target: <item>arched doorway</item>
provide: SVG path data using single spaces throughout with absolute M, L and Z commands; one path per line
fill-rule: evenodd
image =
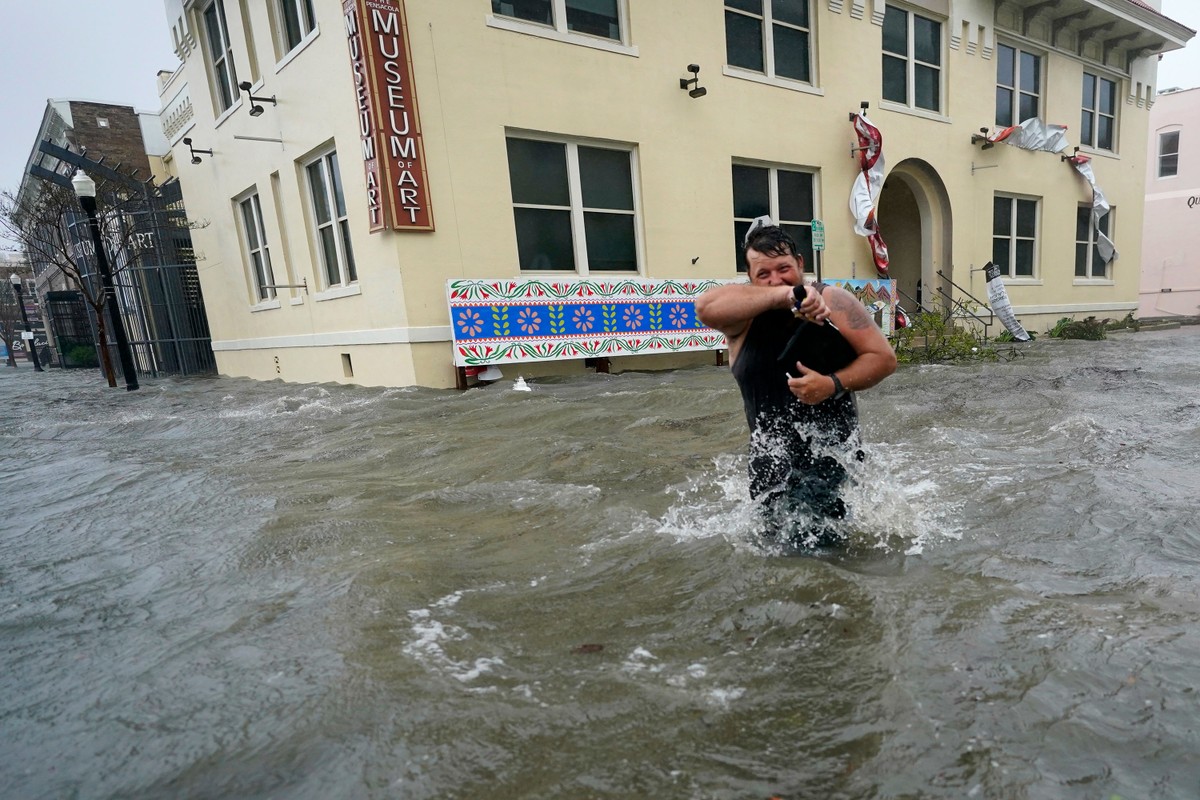
M 918 304 L 926 310 L 942 309 L 945 297 L 936 291 L 937 286 L 949 295 L 952 275 L 952 217 L 949 199 L 944 183 L 931 165 L 920 159 L 906 159 L 889 170 L 880 195 L 878 216 L 881 235 L 888 248 L 890 276 L 896 280 L 900 306 L 911 313 L 918 311 Z M 936 277 L 939 270 L 944 274 L 945 279 Z

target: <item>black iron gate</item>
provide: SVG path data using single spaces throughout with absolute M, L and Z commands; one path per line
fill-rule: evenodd
M 53 291 L 46 294 L 46 314 L 51 324 L 51 331 L 61 366 L 68 368 L 96 367 L 99 363 L 94 333 L 86 304 L 81 293 L 77 291 Z
M 66 164 L 126 185 L 130 193 L 119 215 L 105 219 L 104 226 L 119 226 L 124 241 L 137 241 L 136 250 L 111 266 L 120 312 L 139 374 L 209 374 L 217 369 L 188 224 L 178 181 L 173 179 L 158 187 L 151 181 L 138 181 L 86 156 L 44 141 L 38 149 Z M 95 355 L 97 325 L 92 307 L 76 292 L 50 294 L 76 295 L 74 299 L 63 297 L 59 302 L 68 319 L 60 323 L 55 313 L 48 313 L 57 335 L 60 326 L 66 338 L 58 342 L 65 366 L 69 366 L 65 346 L 79 347 L 76 338 L 85 327 Z M 65 220 L 67 229 L 82 253 L 92 253 L 85 217 Z M 67 176 L 33 164 L 29 172 L 36 177 L 71 188 Z M 92 285 L 89 290 L 100 293 L 99 278 L 94 266 L 82 277 Z M 120 362 L 116 343 L 110 333 L 109 342 L 113 364 Z M 86 326 L 78 324 L 81 304 Z M 86 358 L 81 348 L 79 358 Z
M 146 373 L 192 374 L 214 372 L 216 367 L 192 243 L 178 182 L 172 181 L 163 185 L 144 208 L 121 220 L 134 231 L 147 231 L 140 239 L 142 248 L 135 263 L 126 265 L 117 275 L 117 290 L 138 369 Z

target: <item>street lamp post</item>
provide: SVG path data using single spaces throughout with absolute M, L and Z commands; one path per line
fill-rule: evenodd
M 139 385 L 130 347 L 119 308 L 115 288 L 102 238 L 100 226 L 97 214 L 96 187 L 95 182 L 80 168 L 72 179 L 73 187 L 83 209 L 88 217 L 98 268 L 106 298 L 110 321 L 128 391 L 138 390 Z
M 39 372 L 44 371 L 38 357 L 31 327 L 23 300 L 22 287 L 22 278 L 16 273 L 12 273 L 10 279 L 20 311 L 25 331 L 31 335 L 27 338 L 30 359 L 35 370 Z

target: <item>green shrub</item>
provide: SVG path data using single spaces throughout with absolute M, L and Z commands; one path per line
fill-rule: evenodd
M 1065 328 L 1074 321 L 1069 317 L 1063 317 L 1055 325 L 1046 332 L 1048 337 L 1055 338 L 1062 338 L 1062 333 Z
M 944 362 L 991 361 L 997 360 L 998 356 L 994 349 L 969 329 L 955 326 L 952 319 L 945 318 L 939 313 L 923 312 L 910 317 L 910 326 L 898 330 L 893 341 L 898 361 L 902 363 L 929 363 Z
M 1014 343 L 1018 341 L 1008 329 L 1004 329 L 993 339 L 998 343 Z M 1037 335 L 1034 331 L 1026 331 L 1030 341 L 1036 339 Z
M 1094 340 L 1106 340 L 1106 329 L 1104 323 L 1098 320 L 1093 315 L 1081 320 L 1073 320 L 1069 318 L 1062 318 L 1048 333 L 1050 337 L 1065 339 Z
M 95 367 L 99 365 L 99 360 L 95 347 L 88 345 L 76 345 L 68 350 L 66 354 L 66 360 L 69 366 L 82 367 Z
M 1105 320 L 1105 326 L 1107 330 L 1118 330 L 1129 329 L 1137 332 L 1140 328 L 1140 321 L 1135 318 L 1131 310 L 1120 320 Z

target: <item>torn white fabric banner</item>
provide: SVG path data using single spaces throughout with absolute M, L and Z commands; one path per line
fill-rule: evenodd
M 1090 185 L 1093 191 L 1093 197 L 1091 219 L 1096 239 L 1096 247 L 1099 254 L 1106 264 L 1119 257 L 1114 244 L 1101 230 L 1100 221 L 1109 211 L 1110 207 L 1103 193 L 1096 183 L 1089 157 L 1078 154 L 1068 159 L 1076 169 Z
M 1028 150 L 1036 150 L 1058 153 L 1071 146 L 1066 137 L 1066 126 L 1045 123 L 1038 118 L 1029 118 L 1018 125 L 1005 128 L 994 128 L 986 136 L 986 141 L 992 144 L 1003 142 Z M 1096 240 L 1097 251 L 1106 264 L 1119 257 L 1113 242 L 1101 229 L 1100 221 L 1108 212 L 1110 207 L 1103 193 L 1096 183 L 1089 156 L 1076 153 L 1072 156 L 1063 156 L 1091 186 L 1093 193 L 1091 221 Z
M 1037 118 L 1030 118 L 1015 126 L 1004 128 L 994 128 L 987 136 L 988 141 L 994 143 L 1002 142 L 1029 150 L 1039 150 L 1057 153 L 1070 146 L 1066 136 L 1066 126 L 1048 124 Z

